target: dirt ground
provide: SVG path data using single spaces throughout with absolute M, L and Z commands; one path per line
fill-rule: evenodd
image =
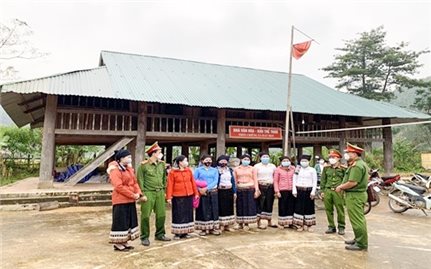
M 317 211 L 317 225 L 314 232 L 297 232 L 291 229 L 285 230 L 275 229 L 227 232 L 219 236 L 200 237 L 196 235 L 190 239 L 162 243 L 152 240 L 150 247 L 141 246 L 138 239 L 131 243 L 137 248 L 127 253 L 114 252 L 112 246 L 107 243 L 111 222 L 111 207 L 75 207 L 42 212 L 36 211 L 0 212 L 1 248 L 1 268 L 160 268 L 337 268 L 429 268 L 431 253 L 431 214 L 427 217 L 420 211 L 412 210 L 402 214 L 395 214 L 390 211 L 385 197 L 378 206 L 367 216 L 369 235 L 369 250 L 365 252 L 351 252 L 344 249 L 344 239 L 354 238 L 349 224 L 345 236 L 333 235 L 325 235 L 326 221 L 324 210 Z M 170 212 L 168 212 L 167 229 L 169 237 Z

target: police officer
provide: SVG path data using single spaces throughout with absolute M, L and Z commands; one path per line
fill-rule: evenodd
M 348 167 L 344 177 L 343 184 L 339 185 L 336 189 L 337 192 L 345 192 L 346 207 L 355 237 L 354 239 L 345 241 L 347 251 L 348 250 L 367 250 L 368 244 L 367 225 L 363 209 L 367 199 L 368 167 L 365 162 L 361 159 L 361 155 L 364 150 L 358 146 L 348 143 L 345 152 L 344 157 L 348 163 Z
M 165 199 L 166 179 L 165 162 L 162 161 L 163 155 L 157 142 L 155 142 L 146 152 L 150 158 L 142 162 L 138 168 L 137 175 L 139 185 L 143 194 L 144 201 L 141 205 L 141 244 L 148 247 L 150 244 L 149 237 L 150 231 L 149 222 L 151 213 L 154 209 L 156 216 L 156 228 L 155 239 L 161 241 L 170 241 L 171 239 L 165 236 L 165 219 L 166 215 L 165 210 Z
M 331 149 L 329 155 L 329 165 L 324 167 L 321 176 L 321 181 L 320 185 L 323 192 L 322 195 L 325 207 L 328 223 L 328 230 L 324 233 L 329 234 L 336 232 L 336 227 L 334 221 L 334 206 L 337 212 L 338 230 L 338 234 L 343 235 L 345 234 L 345 222 L 344 199 L 342 194 L 335 191 L 336 187 L 340 185 L 343 181 L 346 169 L 346 167 L 341 165 L 340 160 L 342 156 L 340 152 L 334 149 Z

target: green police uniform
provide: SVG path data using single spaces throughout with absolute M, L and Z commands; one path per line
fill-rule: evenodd
M 165 219 L 166 215 L 165 210 L 165 199 L 166 179 L 165 162 L 161 161 L 152 162 L 151 160 L 146 160 L 139 165 L 137 172 L 137 177 L 142 193 L 149 199 L 145 202 L 141 203 L 141 240 L 148 239 L 150 234 L 149 222 L 151 213 L 154 209 L 156 216 L 156 230 L 155 237 L 159 239 L 165 235 Z
M 345 189 L 345 193 L 346 206 L 349 218 L 354 232 L 356 244 L 359 247 L 365 249 L 368 247 L 368 243 L 367 226 L 365 217 L 364 212 L 364 206 L 367 200 L 367 194 L 368 172 L 368 167 L 364 161 L 359 158 L 350 165 L 347 170 L 344 178 L 343 183 L 350 181 L 354 181 L 358 184 L 354 187 L 349 189 Z
M 345 229 L 345 222 L 344 199 L 342 194 L 335 191 L 336 187 L 342 184 L 345 174 L 346 168 L 337 163 L 337 166 L 325 166 L 322 172 L 320 187 L 324 193 L 324 204 L 326 212 L 328 222 L 328 226 L 331 230 L 336 228 L 334 221 L 334 206 L 337 212 L 338 229 Z

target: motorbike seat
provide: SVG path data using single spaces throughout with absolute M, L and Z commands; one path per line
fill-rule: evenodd
M 419 194 L 422 194 L 426 192 L 427 190 L 425 188 L 418 186 L 417 186 L 410 184 L 400 183 L 398 184 L 409 188 Z
M 389 176 L 382 176 L 381 178 L 384 180 L 392 179 L 397 177 L 400 175 L 391 175 Z
M 425 180 L 429 179 L 430 176 L 425 175 L 421 174 L 416 174 L 418 175 L 425 179 Z

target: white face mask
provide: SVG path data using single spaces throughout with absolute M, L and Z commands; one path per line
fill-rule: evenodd
M 332 165 L 336 164 L 338 161 L 338 159 L 333 158 L 329 158 L 329 163 Z
M 163 157 L 164 156 L 163 153 L 160 153 L 157 157 L 160 161 Z
M 183 161 L 181 166 L 185 168 L 186 166 L 187 168 L 189 164 L 187 160 L 185 160 Z
M 309 166 L 309 161 L 301 161 L 300 163 L 303 168 L 305 168 Z
M 351 160 L 350 159 L 350 155 L 347 153 L 344 154 L 344 159 L 347 161 Z
M 325 162 L 324 160 L 320 160 L 319 162 L 322 166 Z

